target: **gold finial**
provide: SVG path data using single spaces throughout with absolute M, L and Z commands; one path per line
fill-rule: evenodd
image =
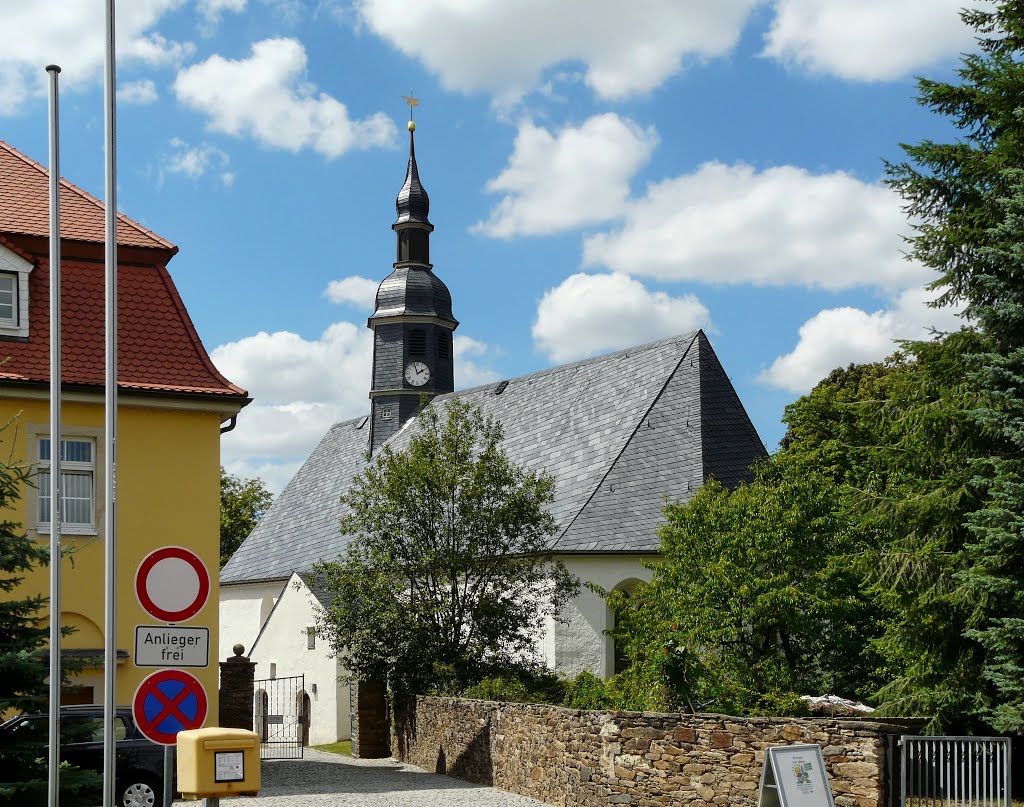
M 419 99 L 411 96 L 412 95 L 407 96 L 403 95 L 402 97 L 410 108 L 410 114 L 409 121 L 407 125 L 408 130 L 411 132 L 415 131 L 416 126 L 413 117 L 413 108 L 419 105 L 420 101 Z

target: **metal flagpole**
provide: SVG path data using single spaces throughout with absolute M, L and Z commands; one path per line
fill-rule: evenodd
M 50 387 L 50 520 L 49 693 L 48 805 L 54 807 L 59 803 L 61 657 L 61 539 L 62 517 L 61 468 L 61 264 L 58 77 L 61 67 L 49 64 L 46 68 L 50 79 L 49 102 L 49 205 Z
M 115 750 L 114 724 L 116 713 L 116 655 L 117 633 L 116 609 L 117 599 L 116 473 L 117 465 L 117 279 L 116 178 L 115 15 L 114 0 L 105 0 L 106 18 L 106 42 L 104 78 L 105 124 L 105 317 L 106 329 L 105 430 L 105 489 L 104 493 L 105 579 L 105 610 L 104 769 L 104 807 L 114 807 L 115 789 Z

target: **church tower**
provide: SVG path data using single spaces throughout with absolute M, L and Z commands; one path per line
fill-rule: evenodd
M 381 283 L 376 296 L 375 309 L 367 324 L 374 331 L 374 341 L 371 389 L 370 452 L 374 452 L 410 418 L 417 412 L 422 394 L 429 397 L 454 390 L 453 355 L 453 332 L 459 323 L 453 318 L 450 293 L 444 283 L 434 274 L 429 259 L 429 237 L 434 228 L 428 219 L 429 198 L 420 181 L 415 154 L 414 136 L 415 124 L 409 116 L 410 148 L 406 178 L 396 200 L 397 220 L 391 227 L 396 232 L 397 251 L 392 273 Z

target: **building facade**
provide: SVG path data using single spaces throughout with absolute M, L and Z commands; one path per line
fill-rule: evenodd
M 116 698 L 129 704 L 138 685 L 153 669 L 134 665 L 134 627 L 155 622 L 141 607 L 134 585 L 136 568 L 149 553 L 162 546 L 183 546 L 197 554 L 211 573 L 210 603 L 187 624 L 211 627 L 211 666 L 194 670 L 207 692 L 210 711 L 207 724 L 216 724 L 218 623 L 219 503 L 220 435 L 249 400 L 247 393 L 224 378 L 211 363 L 166 268 L 178 248 L 121 214 L 118 218 L 118 275 L 117 638 Z M 105 549 L 104 396 L 105 372 L 104 209 L 100 201 L 63 179 L 61 183 L 62 429 L 60 440 L 63 498 L 61 624 L 74 630 L 62 643 L 63 654 L 80 657 L 85 667 L 63 699 L 69 702 L 100 703 L 103 697 Z M 49 434 L 49 179 L 45 168 L 0 140 L 0 424 L 9 423 L 0 436 L 4 455 L 36 467 L 35 487 L 26 487 L 16 509 L 2 516 L 20 524 L 35 541 L 50 542 L 49 462 L 58 442 Z M 10 597 L 50 596 L 48 568 L 37 568 Z

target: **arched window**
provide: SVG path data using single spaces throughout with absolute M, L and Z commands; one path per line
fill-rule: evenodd
M 612 641 L 612 674 L 617 674 L 625 670 L 629 663 L 625 650 L 621 643 L 613 636 Z M 624 594 L 627 598 L 631 597 L 636 587 L 641 581 L 635 578 L 631 578 L 616 585 L 613 590 Z M 619 615 L 615 609 L 610 609 L 609 628 L 613 629 L 618 625 Z

